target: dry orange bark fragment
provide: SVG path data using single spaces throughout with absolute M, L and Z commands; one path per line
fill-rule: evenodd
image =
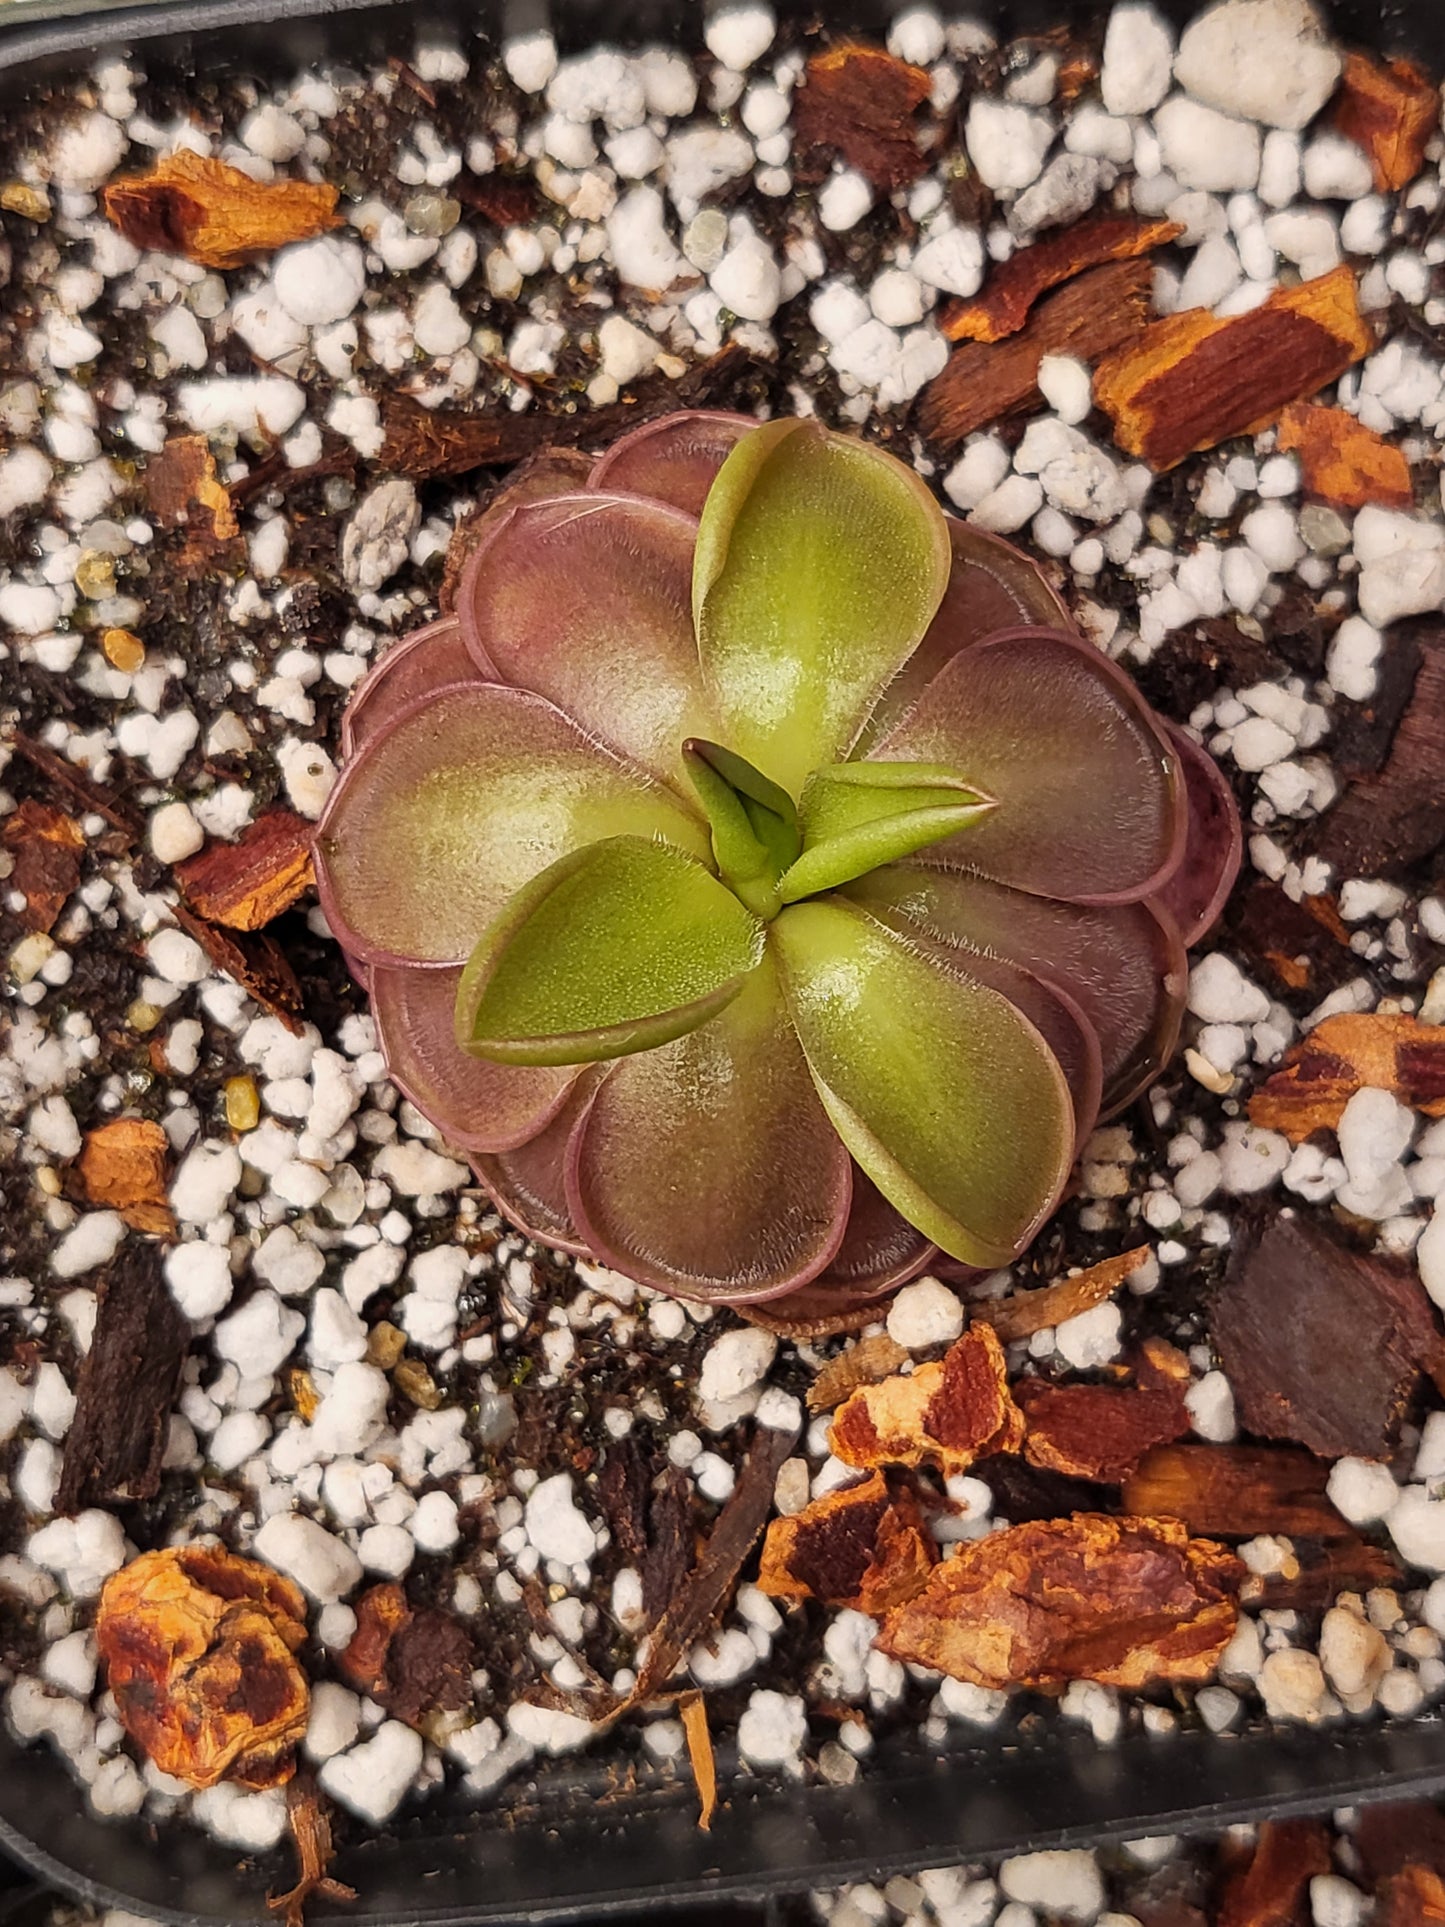
M 1347 55 L 1342 82 L 1331 115 L 1337 130 L 1362 148 L 1370 159 L 1376 189 L 1381 192 L 1399 191 L 1415 179 L 1424 164 L 1426 148 L 1438 124 L 1440 96 L 1426 75 L 1412 62 L 1403 58 L 1381 62 L 1360 52 Z
M 1038 1331 L 1050 1328 L 1105 1301 L 1150 1257 L 1150 1247 L 1142 1245 L 1046 1287 L 991 1301 L 980 1302 L 970 1307 L 973 1320 L 988 1322 L 1005 1344 L 1030 1336 Z
M 929 159 L 915 140 L 914 115 L 932 92 L 928 72 L 893 57 L 881 48 L 844 41 L 808 61 L 803 84 L 794 96 L 795 146 L 803 158 L 818 150 L 835 151 L 877 187 L 890 190 L 909 184 L 928 171 Z
M 1130 1513 L 1180 1519 L 1192 1532 L 1242 1538 L 1265 1534 L 1335 1538 L 1349 1537 L 1349 1527 L 1326 1496 L 1328 1466 L 1312 1453 L 1291 1447 L 1168 1443 L 1149 1452 L 1123 1483 L 1123 1504 Z
M 815 1413 L 834 1409 L 858 1387 L 878 1382 L 895 1372 L 909 1359 L 908 1351 L 884 1333 L 861 1339 L 825 1364 L 808 1390 L 806 1400 L 809 1410 Z
M 87 1132 L 77 1168 L 89 1204 L 117 1210 L 128 1225 L 146 1235 L 161 1236 L 174 1234 L 174 1220 L 168 1204 L 167 1177 L 169 1142 L 161 1125 L 140 1118 L 120 1118 Z
M 298 1779 L 292 1781 L 287 1794 L 288 1821 L 298 1864 L 298 1879 L 288 1892 L 267 1895 L 267 1911 L 283 1916 L 285 1927 L 304 1927 L 306 1904 L 313 1894 L 342 1902 L 356 1899 L 356 1890 L 328 1876 L 327 1871 L 335 1852 L 329 1818 L 314 1788 Z
M 1250 1860 L 1227 1880 L 1220 1898 L 1216 1927 L 1290 1927 L 1300 1916 L 1308 1884 L 1313 1877 L 1329 1873 L 1332 1865 L 1328 1832 L 1320 1821 L 1305 1819 L 1263 1823 Z
M 1019 331 L 1041 295 L 1092 267 L 1145 254 L 1176 238 L 1184 230 L 1176 223 L 1124 215 L 1102 215 L 1081 221 L 1017 252 L 991 272 L 981 295 L 949 304 L 940 320 L 941 331 L 950 339 L 992 343 Z
M 830 1450 L 847 1464 L 870 1468 L 886 1465 L 935 1464 L 948 1473 L 965 1471 L 976 1459 L 996 1453 L 1017 1451 L 1023 1439 L 1023 1420 L 1008 1390 L 1006 1367 L 999 1339 L 991 1327 L 982 1323 L 968 1330 L 941 1360 L 854 1392 L 839 1409 L 830 1432 Z
M 283 1784 L 294 1772 L 294 1749 L 306 1730 L 310 1687 L 293 1656 L 306 1639 L 304 1599 L 292 1582 L 258 1562 L 237 1557 L 217 1548 L 194 1546 L 147 1552 L 113 1575 L 103 1588 L 95 1628 L 99 1652 L 124 1728 L 159 1769 L 200 1789 L 230 1778 L 256 1790 Z
M 1298 402 L 1285 410 L 1279 423 L 1278 444 L 1281 452 L 1298 452 L 1305 493 L 1336 508 L 1355 510 L 1370 503 L 1396 508 L 1411 508 L 1414 499 L 1409 467 L 1402 450 L 1342 409 Z
M 1159 319 L 1096 370 L 1093 399 L 1112 419 L 1118 446 L 1160 471 L 1174 467 L 1191 453 L 1272 424 L 1287 405 L 1313 395 L 1374 349 L 1374 335 L 1360 313 L 1354 271 L 1346 265 L 1295 287 L 1280 289 L 1251 313 L 1223 319 L 1202 308 Z
M 286 180 L 262 183 L 218 160 L 183 150 L 162 159 L 144 173 L 115 180 L 102 193 L 106 216 L 135 246 L 178 255 L 209 268 L 230 268 L 343 225 L 335 210 L 338 189 L 325 184 Z
M 27 931 L 50 932 L 79 880 L 85 838 L 78 824 L 64 810 L 27 798 L 8 817 L 0 834 L 0 844 L 14 860 L 5 887 L 26 899 L 19 918 Z
M 1367 1013 L 1345 1013 L 1324 1020 L 1287 1054 L 1283 1063 L 1249 1102 L 1250 1120 L 1261 1127 L 1279 1131 L 1297 1145 L 1319 1129 L 1335 1129 L 1350 1099 L 1363 1087 L 1389 1090 L 1402 1102 L 1429 1117 L 1445 1116 L 1445 1026 L 1428 1026 L 1409 1016 Z
M 704 1699 L 701 1692 L 694 1691 L 683 1694 L 679 1701 L 679 1710 L 684 1730 L 689 1759 L 699 1797 L 698 1829 L 709 1832 L 717 1801 L 716 1770 Z
M 148 508 L 162 528 L 190 527 L 204 546 L 226 543 L 240 532 L 228 489 L 218 478 L 215 462 L 204 435 L 172 436 L 143 469 L 142 483 Z
M 855 1484 L 825 1494 L 794 1516 L 776 1518 L 770 1523 L 761 1558 L 759 1587 L 770 1596 L 788 1599 L 816 1598 L 826 1604 L 880 1615 L 916 1595 L 926 1583 L 935 1562 L 935 1553 L 912 1493 L 905 1488 L 891 1490 L 881 1471 Z
M 1380 1927 L 1445 1927 L 1445 1881 L 1437 1871 L 1422 1864 L 1410 1864 L 1381 1883 L 1377 1891 L 1374 1919 Z
M 1177 1439 L 1190 1429 L 1190 1421 L 1181 1386 L 1120 1386 L 1090 1383 L 1050 1383 L 1040 1378 L 1025 1378 L 1012 1388 L 1028 1428 L 1024 1454 L 1031 1464 L 1070 1476 L 1110 1484 L 1120 1484 L 1152 1447 Z
M 1070 1518 L 1022 1523 L 973 1542 L 937 1567 L 922 1594 L 887 1616 L 877 1645 L 901 1662 L 923 1664 L 985 1688 L 1050 1687 L 1078 1678 L 1133 1689 L 1155 1682 L 1195 1682 L 1209 1678 L 1238 1621 L 1236 1595 L 1246 1569 L 1224 1546 L 1191 1538 L 1176 1521 L 1079 1513 Z
M 193 911 L 210 922 L 245 931 L 260 929 L 297 901 L 315 883 L 312 856 L 312 824 L 295 812 L 280 807 L 263 812 L 234 843 L 214 843 L 176 866 L 175 875 Z

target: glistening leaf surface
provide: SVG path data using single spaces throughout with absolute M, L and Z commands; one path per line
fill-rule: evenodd
M 482 938 L 463 974 L 457 997 L 457 1036 L 468 1051 L 515 1065 L 593 1062 L 659 1046 L 699 1026 L 731 1000 L 762 954 L 762 928 L 730 891 L 697 862 L 667 844 L 617 836 L 565 857 L 517 893 Z
M 756 430 L 738 443 L 718 474 L 700 519 L 693 578 L 693 605 L 704 674 L 723 723 L 727 742 L 796 797 L 811 769 L 842 759 L 852 747 L 880 692 L 912 653 L 938 606 L 948 578 L 949 550 L 943 515 L 917 475 L 881 451 L 831 435 L 814 421 L 780 421 Z
M 709 853 L 709 836 L 700 816 L 642 773 L 596 744 L 554 706 L 524 691 L 481 683 L 444 690 L 376 736 L 347 770 L 329 803 L 317 835 L 318 876 L 328 917 L 340 941 L 363 961 L 462 964 L 484 929 L 515 891 L 560 857 L 599 839 L 624 834 L 661 837 L 705 860 Z
M 780 962 L 789 1006 L 820 1094 L 839 1135 L 885 1197 L 934 1242 L 964 1262 L 991 1266 L 1005 1262 L 1026 1244 L 1054 1205 L 1073 1157 L 1074 1117 L 1062 1071 L 1038 1032 L 1003 995 L 919 953 L 851 905 L 835 898 L 792 905 L 770 926 L 770 941 Z

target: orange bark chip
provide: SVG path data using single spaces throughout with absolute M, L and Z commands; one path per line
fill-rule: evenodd
M 1336 130 L 1361 147 L 1370 159 L 1376 189 L 1381 192 L 1399 191 L 1415 179 L 1424 164 L 1426 149 L 1438 123 L 1441 97 L 1427 76 L 1412 62 L 1403 58 L 1381 62 L 1360 52 L 1347 55 L 1341 86 L 1331 116 Z
M 1013 1390 L 1028 1428 L 1024 1454 L 1031 1464 L 1073 1477 L 1119 1485 L 1152 1447 L 1178 1439 L 1189 1430 L 1190 1422 L 1181 1387 L 1151 1388 L 1085 1383 L 1050 1383 L 1038 1377 L 1018 1381 Z
M 1094 400 L 1113 420 L 1117 445 L 1161 471 L 1174 467 L 1191 453 L 1272 424 L 1289 404 L 1311 397 L 1374 349 L 1374 335 L 1360 313 L 1355 273 L 1346 265 L 1295 287 L 1281 289 L 1251 312 L 1223 320 L 1200 308 L 1154 321 L 1140 337 L 1103 362 L 1095 374 Z
M 998 1300 L 981 1302 L 971 1307 L 972 1319 L 989 1323 L 1005 1344 L 1057 1325 L 1105 1301 L 1149 1258 L 1152 1248 L 1144 1244 L 1041 1289 L 1017 1293 Z
M 1176 1521 L 1079 1513 L 1070 1518 L 1022 1523 L 973 1542 L 937 1567 L 923 1593 L 886 1617 L 878 1647 L 902 1662 L 922 1664 L 986 1688 L 1052 1687 L 1080 1678 L 1131 1689 L 1157 1682 L 1198 1682 L 1209 1678 L 1238 1621 L 1237 1593 L 1246 1569 L 1226 1548 L 1207 1540 L 1192 1540 Z
M 1313 1877 L 1330 1873 L 1332 1862 L 1328 1831 L 1320 1821 L 1305 1819 L 1263 1823 L 1250 1859 L 1227 1880 L 1221 1893 L 1216 1927 L 1290 1927 L 1300 1916 L 1308 1884 Z
M 776 1518 L 770 1523 L 762 1552 L 759 1587 L 770 1596 L 788 1599 L 816 1598 L 826 1604 L 880 1615 L 914 1597 L 926 1584 L 936 1556 L 912 1492 L 891 1489 L 880 1471 L 854 1485 L 827 1493 L 794 1516 Z
M 1280 1132 L 1297 1145 L 1319 1129 L 1336 1129 L 1347 1103 L 1364 1087 L 1387 1089 L 1405 1104 L 1431 1118 L 1445 1116 L 1445 1026 L 1424 1025 L 1411 1016 L 1368 1013 L 1344 1013 L 1324 1020 L 1287 1054 L 1281 1068 L 1271 1076 L 1249 1102 L 1251 1122 Z
M 1349 1528 L 1327 1497 L 1328 1465 L 1308 1451 L 1279 1446 L 1165 1443 L 1150 1451 L 1123 1481 L 1123 1503 L 1130 1513 L 1179 1519 L 1194 1533 L 1244 1539 L 1263 1534 L 1339 1538 L 1349 1537 Z
M 1147 253 L 1176 238 L 1183 230 L 1179 223 L 1116 215 L 1102 215 L 1081 221 L 1020 250 L 991 272 L 981 294 L 966 301 L 955 301 L 946 308 L 938 325 L 949 339 L 993 343 L 1020 330 L 1039 297 L 1089 268 Z
M 1315 499 L 1340 509 L 1355 510 L 1372 503 L 1394 508 L 1412 508 L 1414 497 L 1409 466 L 1401 450 L 1342 409 L 1298 402 L 1285 410 L 1279 422 L 1278 443 L 1281 452 L 1298 452 L 1305 492 Z
M 209 268 L 230 268 L 343 225 L 335 211 L 338 189 L 325 184 L 296 181 L 257 182 L 239 169 L 185 149 L 159 161 L 144 173 L 116 179 L 102 193 L 105 216 L 136 246 L 178 255 Z
M 159 1769 L 200 1789 L 230 1778 L 255 1789 L 281 1785 L 294 1773 L 294 1749 L 307 1729 L 310 1687 L 294 1656 L 306 1637 L 304 1599 L 293 1583 L 262 1564 L 210 1547 L 180 1547 L 145 1553 L 108 1579 L 103 1590 L 95 1627 L 99 1652 L 124 1728 Z
M 157 1236 L 172 1235 L 175 1227 L 168 1201 L 167 1180 L 169 1142 L 161 1125 L 140 1118 L 120 1118 L 87 1132 L 77 1168 L 89 1204 L 117 1210 L 128 1225 L 145 1234 Z
M 802 85 L 794 96 L 795 142 L 798 154 L 806 159 L 816 150 L 835 151 L 877 187 L 890 190 L 912 183 L 929 170 L 930 161 L 916 140 L 914 116 L 933 90 L 928 73 L 875 47 L 845 41 L 809 60 Z
M 1010 1394 L 1001 1343 L 991 1326 L 979 1323 L 964 1334 L 941 1360 L 853 1392 L 839 1409 L 830 1432 L 830 1450 L 845 1463 L 862 1467 L 932 1463 L 949 1473 L 964 1471 L 980 1457 L 1018 1450 L 1023 1438 L 1023 1420 Z
M 218 478 L 215 462 L 204 435 L 170 436 L 160 451 L 146 463 L 141 480 L 148 509 L 162 528 L 189 528 L 197 539 L 196 553 L 230 541 L 240 533 L 229 490 Z
M 26 899 L 19 917 L 26 931 L 50 933 L 79 880 L 85 840 L 79 825 L 64 810 L 27 798 L 8 817 L 0 834 L 0 844 L 13 859 L 6 887 Z
M 277 807 L 260 815 L 234 843 L 214 843 L 176 866 L 175 875 L 193 912 L 212 923 L 247 931 L 259 929 L 290 907 L 315 883 L 312 855 L 313 825 L 294 811 Z
M 1445 1927 L 1445 1879 L 1433 1868 L 1420 1864 L 1409 1864 L 1381 1883 L 1377 1892 L 1375 1918 L 1380 1927 Z
M 823 1365 L 806 1396 L 807 1409 L 815 1413 L 834 1409 L 858 1387 L 878 1382 L 896 1372 L 909 1358 L 907 1350 L 883 1333 L 860 1339 Z

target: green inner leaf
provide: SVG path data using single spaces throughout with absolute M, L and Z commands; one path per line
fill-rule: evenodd
M 830 890 L 973 826 L 995 806 L 958 772 L 946 765 L 922 763 L 864 763 L 839 765 L 814 772 L 805 783 L 800 805 L 804 842 L 803 852 L 782 878 L 778 889 L 783 901 L 791 902 Z
M 1054 1205 L 1073 1158 L 1074 1117 L 1062 1071 L 1038 1032 L 1002 994 L 912 948 L 906 941 L 838 898 L 791 905 L 769 927 L 769 942 L 780 962 L 788 1004 L 820 1096 L 842 1140 L 882 1194 L 932 1241 L 963 1262 L 991 1267 L 1007 1262 L 1029 1241 Z
M 723 878 L 747 906 L 762 918 L 770 918 L 778 909 L 777 879 L 801 849 L 801 834 L 791 798 L 740 757 L 718 745 L 694 737 L 683 744 L 682 761 L 708 815 L 714 855 Z
M 809 771 L 847 755 L 882 691 L 914 651 L 942 597 L 952 563 L 945 518 L 915 472 L 881 450 L 830 433 L 814 420 L 772 422 L 743 437 L 724 463 L 703 507 L 694 559 L 693 602 L 701 662 L 732 746 L 796 797 Z
M 555 1064 L 591 1062 L 645 1050 L 683 1035 L 725 1006 L 762 955 L 763 928 L 731 892 L 697 862 L 668 844 L 623 835 L 566 856 L 518 892 L 480 940 L 463 973 L 457 996 L 457 1043 L 475 1055 L 506 1063 Z

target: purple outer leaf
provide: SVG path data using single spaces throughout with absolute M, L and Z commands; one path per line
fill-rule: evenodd
M 789 1310 L 806 1299 L 812 1310 L 800 1310 L 800 1317 L 834 1314 L 878 1298 L 928 1267 L 938 1251 L 879 1191 L 865 1171 L 855 1163 L 852 1172 L 852 1203 L 842 1243 L 826 1271 L 789 1300 Z
M 849 1157 L 822 1108 L 785 1010 L 771 959 L 765 959 L 746 981 L 739 996 L 717 1017 L 677 1041 L 618 1063 L 601 1083 L 568 1152 L 567 1197 L 573 1221 L 602 1261 L 656 1289 L 705 1300 L 738 1304 L 775 1297 L 814 1277 L 830 1263 L 845 1232 L 851 1192 Z
M 521 1146 L 543 1129 L 562 1107 L 578 1074 L 576 1067 L 538 1067 L 505 1065 L 468 1056 L 457 1047 L 454 1032 L 454 1007 L 461 970 L 392 969 L 376 966 L 369 973 L 372 1010 L 392 1080 L 453 1143 L 464 1150 L 502 1152 Z
M 994 812 L 956 839 L 932 847 L 930 862 L 972 870 L 1032 894 L 1097 904 L 1134 901 L 1160 889 L 1183 855 L 1187 816 L 1179 762 L 1153 714 L 1129 678 L 1093 647 L 1072 634 L 1023 628 L 1001 633 L 955 656 L 929 684 L 908 714 L 874 749 L 872 759 L 951 763 L 998 803 Z
M 939 670 L 963 649 L 1020 625 L 1069 630 L 1072 617 L 1032 559 L 999 537 L 952 516 L 945 516 L 953 562 L 942 602 L 917 649 L 879 699 L 854 755 L 862 757 L 904 716 Z
M 340 745 L 343 759 L 348 761 L 405 708 L 443 688 L 480 678 L 455 617 L 446 617 L 424 626 L 393 644 L 354 688 L 342 715 Z
M 640 771 L 591 739 L 557 708 L 532 694 L 493 684 L 471 682 L 442 690 L 394 716 L 345 770 L 322 816 L 314 844 L 319 895 L 329 924 L 339 941 L 363 962 L 447 966 L 465 962 L 481 933 L 520 887 L 560 857 L 603 837 L 626 834 L 660 838 L 706 862 L 710 857 L 709 835 L 700 816 Z
M 592 489 L 633 494 L 668 504 L 693 517 L 699 516 L 716 474 L 739 439 L 758 425 L 755 419 L 741 414 L 698 410 L 665 416 L 636 428 L 617 440 L 595 464 L 587 484 Z
M 566 1197 L 565 1170 L 569 1143 L 604 1071 L 588 1067 L 574 1082 L 562 1107 L 548 1125 L 526 1143 L 502 1154 L 473 1154 L 471 1161 L 474 1172 L 501 1212 L 529 1238 L 575 1256 L 590 1257 L 591 1249 L 572 1221 Z
M 1168 1060 L 1177 1041 L 1187 983 L 1187 964 L 1172 920 L 1153 902 L 1101 907 L 1070 904 L 1025 894 L 960 871 L 947 871 L 918 860 L 886 867 L 848 886 L 845 893 L 880 920 L 905 932 L 916 931 L 968 953 L 982 951 L 1020 966 L 1072 998 L 1098 1037 L 1102 1060 L 1101 1112 L 1108 1116 L 1130 1102 Z
M 1220 914 L 1237 877 L 1242 859 L 1242 828 L 1233 792 L 1215 759 L 1180 727 L 1166 721 L 1165 726 L 1182 766 L 1188 799 L 1188 832 L 1182 862 L 1158 892 L 1158 900 L 1178 922 L 1182 944 L 1191 948 L 1208 932 Z
M 689 796 L 679 747 L 685 738 L 718 734 L 704 690 L 691 616 L 691 573 L 698 524 L 691 517 L 654 500 L 593 490 L 561 494 L 521 505 L 497 522 L 466 564 L 457 596 L 457 616 L 477 664 L 492 666 L 498 679 L 551 700 L 583 729 Z

